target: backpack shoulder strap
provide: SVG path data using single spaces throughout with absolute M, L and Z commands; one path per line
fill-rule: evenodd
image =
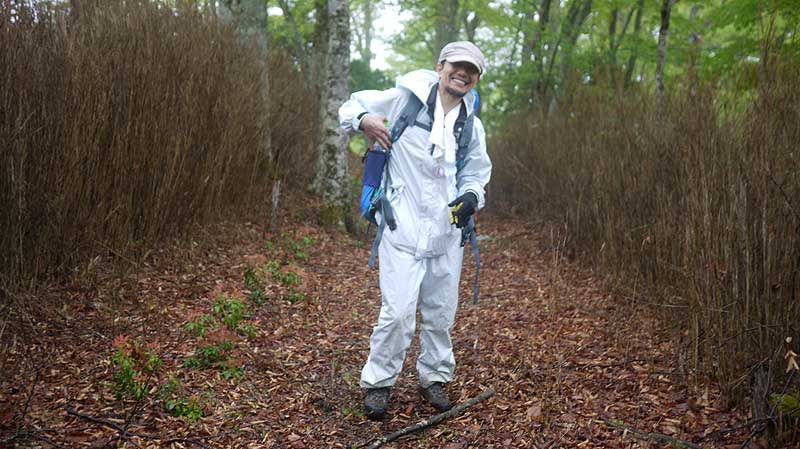
M 397 141 L 402 135 L 408 126 L 418 126 L 417 118 L 423 105 L 421 101 L 412 92 L 408 92 L 408 101 L 394 122 L 391 131 L 392 140 Z
M 417 120 L 414 125 L 426 130 L 426 131 L 430 132 L 432 129 L 434 118 L 434 113 L 436 105 L 436 101 L 438 89 L 438 82 L 432 86 L 429 94 L 426 100 L 425 105 L 427 107 L 426 111 L 426 115 L 424 117 L 425 121 L 423 122 L 419 121 L 419 117 L 417 117 Z
M 458 118 L 456 121 L 454 132 L 458 148 L 457 147 L 456 160 L 456 166 L 459 171 L 464 166 L 473 134 L 474 124 L 474 114 L 467 116 L 466 111 L 466 107 L 462 104 L 461 110 Z

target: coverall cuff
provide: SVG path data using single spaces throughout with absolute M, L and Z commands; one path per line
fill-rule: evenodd
M 459 194 L 471 193 L 474 194 L 477 200 L 476 209 L 476 211 L 481 209 L 483 208 L 485 204 L 483 195 L 474 189 L 470 188 L 466 188 L 468 189 L 464 189 L 464 192 Z
M 360 124 L 363 119 L 368 113 L 367 111 L 361 111 L 363 112 L 359 112 L 353 119 L 352 122 L 353 128 L 355 132 L 361 133 L 364 131 L 360 129 Z
M 445 376 L 441 375 L 432 374 L 424 379 L 420 379 L 419 384 L 421 388 L 427 389 L 432 385 L 437 382 L 441 383 L 446 384 L 452 381 L 452 377 Z

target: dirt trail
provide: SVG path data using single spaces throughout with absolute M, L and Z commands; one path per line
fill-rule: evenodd
M 434 411 L 417 396 L 413 365 L 418 349 L 415 342 L 391 401 L 390 418 L 380 424 L 364 419 L 357 377 L 368 352 L 368 338 L 380 304 L 376 272 L 367 269 L 368 243 L 310 226 L 285 225 L 285 238 L 269 234 L 257 225 L 221 226 L 190 254 L 167 252 L 152 255 L 149 264 L 123 280 L 110 276 L 50 289 L 45 294 L 69 299 L 58 320 L 39 321 L 25 336 L 35 344 L 9 346 L 0 399 L 0 441 L 14 435 L 35 377 L 39 373 L 21 431 L 26 434 L 7 444 L 22 447 L 170 447 L 348 448 L 433 415 Z M 461 303 L 454 332 L 457 368 L 455 381 L 448 387 L 452 397 L 460 402 L 492 387 L 496 396 L 437 426 L 386 446 L 396 448 L 490 448 L 494 447 L 569 448 L 580 447 L 631 448 L 652 446 L 604 422 L 623 423 L 644 432 L 662 433 L 709 448 L 730 446 L 744 439 L 739 412 L 725 410 L 714 386 L 691 396 L 683 385 L 675 350 L 662 324 L 623 301 L 605 294 L 592 273 L 558 257 L 558 243 L 544 229 L 515 220 L 481 217 L 482 245 L 481 301 L 471 304 L 472 255 L 465 256 Z M 114 343 L 129 346 L 134 342 L 164 360 L 153 376 L 140 376 L 152 392 L 142 401 L 114 397 Z M 204 314 L 214 317 L 213 304 L 223 296 L 242 298 L 251 314 L 246 332 L 209 331 L 201 338 L 185 327 Z M 199 348 L 225 340 L 233 343 L 225 366 L 187 368 L 187 361 Z M 255 265 L 265 298 L 263 306 L 250 303 L 242 279 L 246 267 Z M 204 416 L 195 422 L 168 414 L 164 404 L 171 399 L 174 410 L 178 397 L 197 405 Z M 117 429 L 66 413 L 67 407 L 88 416 L 109 420 L 136 436 L 116 441 Z M 280 272 L 263 268 L 272 261 L 281 262 Z M 289 271 L 304 281 L 299 286 L 287 279 Z M 158 390 L 172 378 L 173 390 Z

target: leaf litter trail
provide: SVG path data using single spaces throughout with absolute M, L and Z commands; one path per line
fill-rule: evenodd
M 31 389 L 35 369 L 40 373 L 24 419 L 29 437 L 14 440 L 19 447 L 188 447 L 349 448 L 436 414 L 418 395 L 413 365 L 418 351 L 416 339 L 392 398 L 389 420 L 377 423 L 364 419 L 357 377 L 368 352 L 368 338 L 380 304 L 376 272 L 366 268 L 369 244 L 339 233 L 295 223 L 285 225 L 283 239 L 255 225 L 222 226 L 193 254 L 164 251 L 153 256 L 149 264 L 123 280 L 111 276 L 90 286 L 74 283 L 47 291 L 71 299 L 60 320 L 39 321 L 30 337 L 34 344 L 13 346 L 5 368 L 16 366 L 2 383 L 6 414 L 0 414 L 3 439 L 15 433 L 19 422 L 9 418 L 9 410 L 21 410 Z M 494 397 L 437 426 L 384 446 L 398 448 L 602 447 L 607 448 L 651 447 L 652 442 L 632 439 L 631 434 L 603 422 L 623 423 L 643 432 L 659 432 L 706 447 L 734 447 L 744 439 L 743 418 L 736 410 L 725 411 L 714 385 L 690 395 L 677 368 L 676 352 L 662 323 L 623 300 L 605 294 L 593 274 L 561 259 L 558 242 L 545 228 L 511 219 L 483 216 L 480 224 L 482 252 L 481 295 L 478 305 L 471 304 L 472 256 L 466 253 L 459 312 L 453 334 L 457 363 L 456 379 L 448 388 L 454 400 L 461 402 L 490 387 L 498 393 Z M 220 296 L 247 298 L 241 277 L 248 266 L 262 267 L 275 259 L 304 280 L 296 291 L 312 299 L 288 302 L 285 287 L 270 277 L 262 278 L 266 302 L 251 309 L 255 336 L 234 335 L 232 357 L 245 369 L 241 378 L 226 379 L 219 369 L 188 369 L 182 365 L 204 341 L 186 329 L 187 322 L 209 311 Z M 111 387 L 114 372 L 112 338 L 121 335 L 144 342 L 165 361 L 149 386 L 177 379 L 185 396 L 202 405 L 204 417 L 195 422 L 169 415 L 155 387 L 144 401 L 116 399 Z M 123 426 L 132 436 L 117 440 L 118 429 L 67 414 L 66 408 Z M 302 248 L 297 242 L 314 242 Z

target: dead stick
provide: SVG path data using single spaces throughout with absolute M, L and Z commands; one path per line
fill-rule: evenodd
M 491 388 L 484 391 L 480 394 L 453 408 L 445 412 L 436 415 L 426 420 L 421 421 L 411 426 L 404 428 L 393 433 L 377 439 L 370 444 L 366 449 L 375 449 L 389 442 L 391 442 L 403 436 L 435 425 L 448 418 L 458 414 L 462 411 L 476 404 L 493 396 L 495 393 Z
M 67 407 L 66 412 L 71 415 L 90 422 L 103 425 L 118 431 L 119 435 L 118 438 L 122 438 L 134 446 L 139 447 L 136 443 L 130 440 L 130 437 L 136 437 L 151 440 L 161 441 L 162 444 L 169 444 L 175 442 L 184 442 L 193 444 L 205 448 L 209 448 L 209 446 L 201 442 L 198 438 L 188 437 L 181 437 L 165 438 L 157 435 L 133 433 L 113 421 L 80 413 L 73 409 Z M 208 437 L 218 437 L 218 435 Z
M 651 440 L 661 444 L 667 444 L 684 449 L 703 449 L 702 447 L 688 441 L 682 440 L 663 434 L 655 432 L 648 432 L 639 430 L 619 422 L 602 419 L 598 421 L 610 427 L 621 429 L 624 431 L 641 440 Z
M 130 439 L 132 437 L 148 438 L 153 439 L 159 439 L 151 435 L 143 435 L 131 433 L 121 426 L 109 420 L 104 419 L 82 414 L 70 408 L 66 408 L 67 415 L 71 415 L 87 421 L 103 425 L 118 431 L 118 435 L 116 437 L 109 441 L 109 443 L 115 439 L 120 438 L 134 446 L 141 449 L 139 445 Z

